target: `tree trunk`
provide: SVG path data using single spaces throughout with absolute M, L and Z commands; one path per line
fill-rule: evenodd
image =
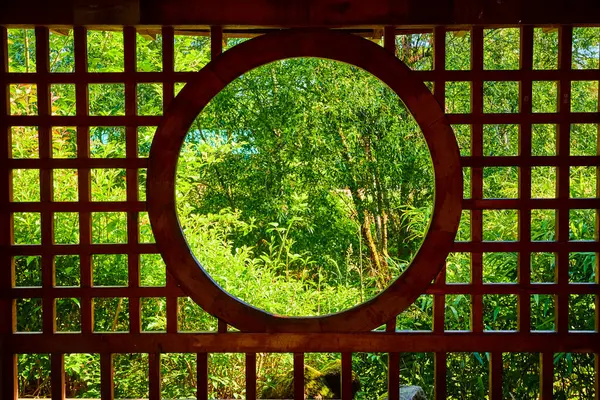
M 381 257 L 375 241 L 371 233 L 371 222 L 372 218 L 370 214 L 363 205 L 364 194 L 359 189 L 357 181 L 353 175 L 349 173 L 348 180 L 348 186 L 350 190 L 353 203 L 357 212 L 358 221 L 361 225 L 361 235 L 368 249 L 370 258 L 372 275 L 377 277 L 377 283 L 378 287 L 384 287 L 389 280 L 389 276 L 388 265 L 386 259 Z M 343 156 L 348 166 L 352 166 L 352 161 L 344 133 L 341 129 L 338 132 L 344 149 Z M 370 147 L 368 142 L 365 142 L 365 151 L 370 155 Z
M 364 212 L 363 222 L 361 226 L 361 232 L 363 239 L 367 246 L 369 250 L 369 255 L 372 265 L 372 271 L 374 271 L 374 275 L 380 271 L 381 267 L 381 262 L 377 248 L 374 240 L 371 233 L 371 229 L 370 222 L 371 218 L 367 212 Z
M 382 254 L 385 260 L 389 259 L 388 248 L 388 216 L 384 209 L 382 213 L 382 231 L 381 244 Z
M 361 227 L 361 233 L 369 251 L 369 255 L 371 262 L 371 275 L 377 278 L 377 287 L 382 288 L 386 286 L 389 281 L 389 270 L 387 262 L 384 258 L 382 258 L 378 250 L 375 242 L 371 233 L 371 222 L 372 218 L 368 212 L 364 212 L 363 223 Z
M 381 251 L 382 237 L 382 219 L 380 214 L 379 214 L 375 216 L 376 235 L 376 239 L 379 246 L 378 246 Z

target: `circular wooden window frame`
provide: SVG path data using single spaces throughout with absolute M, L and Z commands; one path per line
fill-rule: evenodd
M 251 332 L 351 332 L 372 330 L 392 319 L 410 305 L 424 292 L 444 266 L 445 260 L 453 245 L 462 210 L 462 175 L 458 145 L 445 115 L 432 94 L 404 63 L 375 43 L 351 34 L 327 30 L 296 30 L 292 29 L 267 34 L 238 45 L 218 56 L 203 68 L 181 91 L 164 114 L 153 141 L 150 153 L 147 188 L 147 208 L 157 247 L 163 257 L 169 272 L 188 295 L 206 311 L 242 331 Z M 362 68 L 383 81 L 400 97 L 419 125 L 426 140 L 434 167 L 435 185 L 434 210 L 426 237 L 409 267 L 383 291 L 369 300 L 354 307 L 335 314 L 312 317 L 290 317 L 271 314 L 246 303 L 224 291 L 202 267 L 192 254 L 179 223 L 175 201 L 175 179 L 180 150 L 192 122 L 214 96 L 235 79 L 253 68 L 279 60 L 300 57 L 312 57 L 336 60 Z

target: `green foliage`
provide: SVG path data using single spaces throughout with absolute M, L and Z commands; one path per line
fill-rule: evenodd
M 105 31 L 87 30 L 87 37 L 88 65 L 88 71 L 93 72 L 124 72 L 124 50 L 123 33 L 119 31 Z
M 8 41 L 9 47 L 8 58 L 9 56 L 8 64 L 9 72 L 36 72 L 36 52 L 35 33 L 34 29 L 8 29 Z
M 317 294 L 315 308 L 309 315 L 339 311 L 342 304 L 354 305 L 378 292 L 404 269 L 421 242 L 430 217 L 432 196 L 432 171 L 427 149 L 418 127 L 404 106 L 388 88 L 362 70 L 330 61 L 311 59 L 294 59 L 271 64 L 255 69 L 232 83 L 214 99 L 192 125 L 182 152 L 177 177 L 179 218 L 192 249 L 218 283 L 242 299 L 258 306 L 255 292 L 241 293 L 249 288 L 231 286 L 213 265 L 219 260 L 206 261 L 207 244 L 194 238 L 201 228 L 195 216 L 222 215 L 226 212 L 245 224 L 243 230 L 227 232 L 226 239 L 231 241 L 233 249 L 248 249 L 253 265 L 261 267 L 264 275 L 274 273 L 292 284 L 298 283 L 298 290 Z M 281 312 L 277 301 L 267 307 L 269 312 Z M 384 258 L 386 271 L 378 264 L 380 256 Z M 339 292 L 337 297 L 321 295 Z M 387 236 L 398 239 L 387 242 Z M 369 234 L 360 226 L 368 226 Z M 292 315 L 302 315 L 298 309 Z
M 449 399 L 484 399 L 488 398 L 488 382 L 489 374 L 488 370 L 489 360 L 489 353 L 447 353 L 447 390 Z
M 304 365 L 304 382 L 305 394 L 308 398 L 323 399 L 337 399 L 341 398 L 341 360 L 337 359 L 327 364 L 326 364 L 319 370 L 308 365 Z M 272 386 L 265 387 L 262 392 L 261 398 L 268 399 L 286 399 L 294 397 L 294 377 L 293 370 L 292 370 L 283 375 L 276 376 Z M 360 388 L 360 383 L 356 374 L 353 374 L 352 381 L 352 387 L 354 395 Z

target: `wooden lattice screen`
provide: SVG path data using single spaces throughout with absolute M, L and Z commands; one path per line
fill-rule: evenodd
M 50 73 L 49 56 L 49 28 L 35 27 L 36 73 L 8 72 L 7 27 L 0 27 L 0 127 L 4 139 L 0 141 L 1 167 L 0 262 L 1 399 L 18 398 L 17 355 L 29 353 L 51 354 L 51 398 L 65 398 L 64 354 L 72 353 L 100 353 L 101 393 L 103 399 L 113 399 L 113 356 L 125 353 L 148 354 L 149 399 L 161 399 L 160 359 L 163 353 L 197 353 L 197 398 L 208 399 L 208 366 L 210 353 L 245 353 L 246 398 L 256 398 L 257 353 L 283 352 L 294 353 L 295 399 L 303 399 L 303 359 L 308 352 L 334 352 L 342 354 L 342 399 L 352 398 L 352 352 L 389 352 L 389 399 L 398 398 L 401 353 L 411 352 L 435 353 L 435 399 L 446 399 L 448 353 L 489 352 L 489 396 L 494 399 L 503 398 L 503 370 L 511 367 L 503 361 L 503 353 L 540 353 L 540 395 L 545 399 L 553 398 L 554 355 L 561 352 L 584 353 L 595 356 L 595 398 L 600 399 L 600 304 L 598 224 L 600 155 L 570 155 L 571 124 L 600 124 L 600 112 L 573 112 L 571 106 L 572 82 L 600 80 L 600 69 L 572 70 L 572 26 L 558 27 L 558 67 L 553 70 L 534 70 L 534 26 L 520 28 L 520 67 L 515 70 L 486 70 L 483 65 L 484 27 L 467 27 L 471 38 L 471 66 L 465 70 L 445 70 L 447 28 L 436 27 L 426 31 L 433 35 L 434 57 L 433 70 L 412 72 L 418 79 L 433 83 L 435 99 L 444 107 L 446 82 L 470 82 L 471 98 L 470 112 L 446 114 L 450 124 L 470 125 L 470 151 L 460 157 L 470 191 L 463 201 L 463 216 L 470 219 L 470 241 L 456 241 L 452 251 L 471 254 L 471 283 L 447 283 L 443 270 L 425 292 L 434 297 L 432 332 L 395 332 L 395 322 L 389 322 L 387 330 L 346 333 L 253 333 L 232 331 L 225 322 L 219 321 L 217 333 L 178 333 L 178 298 L 189 296 L 169 274 L 164 287 L 142 287 L 139 280 L 141 255 L 159 253 L 156 244 L 139 242 L 140 214 L 147 211 L 146 202 L 139 197 L 140 171 L 149 167 L 149 158 L 138 157 L 138 127 L 161 125 L 161 116 L 137 116 L 136 85 L 155 82 L 162 84 L 165 111 L 174 98 L 174 84 L 192 79 L 195 72 L 174 72 L 174 28 L 162 27 L 162 72 L 138 72 L 136 65 L 136 28 L 124 27 L 124 72 L 89 73 L 85 27 L 74 27 L 74 73 Z M 490 295 L 512 295 L 517 297 L 518 320 L 514 331 L 484 331 L 484 297 Z M 128 333 L 94 333 L 94 301 L 103 298 L 128 299 Z M 126 254 L 129 281 L 126 287 L 93 287 L 92 282 L 92 256 L 100 254 Z M 90 185 L 91 170 L 107 168 L 126 169 L 126 201 L 93 202 Z M 126 158 L 91 158 L 89 128 L 95 126 L 124 126 L 126 131 Z M 120 116 L 92 116 L 89 112 L 89 84 L 124 84 L 125 114 Z M 484 124 L 517 124 L 519 128 L 518 156 L 490 156 L 483 152 Z M 483 191 L 484 167 L 518 167 L 518 199 L 485 199 Z M 498 82 L 519 82 L 519 110 L 515 113 L 495 113 L 484 110 L 483 85 Z M 510 252 L 518 255 L 518 283 L 485 283 L 483 276 L 484 253 Z M 123 244 L 94 243 L 93 234 L 94 213 L 126 212 L 127 237 Z M 518 218 L 516 241 L 486 240 L 484 222 L 488 210 L 512 210 Z M 445 332 L 446 300 L 453 295 L 471 296 L 470 330 Z M 166 298 L 166 332 L 149 333 L 141 332 L 141 298 Z M 555 331 L 531 331 L 531 298 L 535 295 L 547 295 L 555 297 Z M 39 155 L 33 159 L 11 158 L 12 127 L 38 127 Z M 39 202 L 13 202 L 13 173 L 15 169 L 39 170 Z M 37 115 L 11 115 L 9 97 L 11 84 L 35 85 L 37 92 Z M 16 332 L 17 303 L 23 299 L 41 299 L 41 333 Z M 80 333 L 57 333 L 56 300 L 67 298 L 80 299 Z M 578 166 L 596 168 L 595 198 L 571 198 L 569 188 L 570 168 Z M 570 299 L 576 295 L 592 296 L 595 305 L 588 318 L 595 320 L 593 331 L 570 331 Z M 59 211 L 79 214 L 79 244 L 56 244 L 53 236 L 54 216 Z M 569 254 L 573 252 L 595 252 L 595 282 L 575 283 L 569 281 Z M 51 115 L 51 88 L 52 84 L 75 84 L 77 114 L 70 116 Z M 15 259 L 22 256 L 41 257 L 41 287 L 19 287 L 15 285 Z M 558 82 L 557 112 L 532 113 L 533 81 Z M 541 199 L 531 197 L 531 170 L 540 166 L 556 167 L 556 197 Z M 77 152 L 74 158 L 60 159 L 52 157 L 52 127 L 76 126 Z M 74 288 L 55 286 L 55 257 L 67 255 L 80 257 L 80 284 Z M 39 243 L 13 243 L 13 224 L 17 213 L 35 213 L 39 217 L 40 237 Z M 556 213 L 556 241 L 531 241 L 532 210 L 550 210 Z M 53 175 L 57 170 L 77 170 L 78 201 L 55 202 Z M 556 270 L 554 283 L 533 283 L 531 277 L 531 255 L 538 252 L 555 254 Z M 536 124 L 556 125 L 555 155 L 532 155 L 532 128 Z M 594 237 L 584 241 L 570 241 L 570 215 L 576 210 L 588 210 L 595 221 Z M 222 52 L 222 30 L 212 29 L 212 58 Z M 395 28 L 385 28 L 386 49 L 394 52 Z

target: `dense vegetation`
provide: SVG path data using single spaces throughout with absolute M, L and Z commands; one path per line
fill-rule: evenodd
M 177 179 L 177 204 L 181 224 L 194 253 L 219 284 L 235 296 L 266 310 L 287 315 L 321 315 L 346 309 L 378 293 L 408 265 L 427 228 L 433 200 L 431 160 L 419 128 L 397 96 L 371 75 L 354 67 L 325 60 L 297 59 L 269 64 L 245 74 L 220 93 L 193 123 L 181 154 Z M 488 354 L 448 354 L 448 397 L 458 399 L 487 397 Z M 556 398 L 592 398 L 593 355 L 559 353 L 554 356 Z M 539 358 L 537 354 L 505 354 L 505 397 L 538 398 Z M 212 397 L 241 398 L 244 392 L 243 354 L 212 354 L 209 369 Z M 67 395 L 71 397 L 99 397 L 99 356 L 74 353 L 66 356 Z M 168 354 L 162 360 L 164 398 L 193 398 L 195 391 L 195 355 Z M 515 29 L 485 30 L 484 69 L 519 69 L 519 31 Z M 147 396 L 147 355 L 128 354 L 115 356 L 115 391 L 118 398 Z M 89 71 L 123 72 L 123 44 L 120 32 L 88 32 Z M 357 353 L 352 361 L 363 386 L 356 398 L 375 399 L 386 390 L 387 355 Z M 19 381 L 23 397 L 48 394 L 48 355 L 24 355 L 19 358 Z M 515 295 L 487 295 L 483 297 L 485 330 L 516 330 L 517 300 Z M 127 199 L 125 169 L 91 169 L 92 201 L 123 201 Z M 196 71 L 210 60 L 208 38 L 177 35 L 175 45 L 175 71 Z M 94 300 L 94 331 L 119 332 L 128 331 L 127 299 L 111 298 Z M 518 198 L 519 189 L 518 167 L 484 167 L 483 198 Z M 126 157 L 125 127 L 90 127 L 90 158 Z M 401 357 L 401 383 L 421 385 L 430 397 L 433 389 L 433 354 L 408 352 Z M 485 156 L 518 156 L 518 125 L 484 125 L 483 150 Z M 10 72 L 35 72 L 35 41 L 32 30 L 9 30 Z M 90 84 L 90 115 L 125 115 L 123 84 Z M 93 284 L 97 286 L 127 286 L 127 255 L 93 255 Z M 518 82 L 484 82 L 484 112 L 518 113 Z M 431 34 L 398 36 L 399 55 L 412 69 L 432 69 Z M 517 283 L 517 253 L 484 253 L 483 283 Z M 126 213 L 93 213 L 93 243 L 122 243 L 127 241 Z M 485 210 L 483 217 L 484 240 L 517 240 L 517 211 L 513 210 Z M 573 69 L 598 68 L 599 29 L 574 29 Z M 217 321 L 186 298 L 180 298 L 178 326 L 181 331 L 215 331 Z M 431 330 L 432 296 L 424 295 L 396 320 L 398 330 Z M 534 69 L 557 68 L 557 32 L 535 29 Z M 259 388 L 272 387 L 277 377 L 292 367 L 290 354 L 260 354 L 258 360 Z M 470 69 L 470 35 L 462 32 L 447 34 L 447 70 Z M 51 72 L 73 72 L 73 35 L 51 34 Z M 470 330 L 470 295 L 447 295 L 446 330 Z M 13 201 L 40 201 L 39 170 L 13 170 Z M 137 37 L 137 69 L 144 72 L 161 71 L 161 38 Z M 594 296 L 572 296 L 570 303 L 570 330 L 594 330 Z M 571 155 L 597 155 L 598 125 L 574 124 L 571 130 Z M 38 158 L 39 145 L 36 128 L 12 127 L 12 158 Z M 570 167 L 570 192 L 572 198 L 596 198 L 596 168 Z M 572 82 L 572 112 L 598 111 L 598 81 Z M 15 244 L 40 243 L 40 214 L 15 212 Z M 166 322 L 165 298 L 142 298 L 142 330 L 164 331 Z M 532 294 L 532 330 L 554 330 L 554 297 Z M 594 253 L 570 253 L 570 282 L 596 282 L 597 264 Z M 162 114 L 162 85 L 148 83 L 137 86 L 137 115 Z M 41 332 L 41 299 L 18 300 L 17 331 Z M 532 210 L 531 239 L 537 242 L 556 240 L 555 210 Z M 76 128 L 52 127 L 52 158 L 71 158 L 77 155 Z M 41 286 L 40 256 L 15 257 L 16 286 Z M 12 114 L 36 114 L 36 85 L 10 85 Z M 54 201 L 77 201 L 77 170 L 54 169 Z M 79 299 L 57 299 L 57 330 L 65 332 L 80 330 Z M 470 83 L 446 82 L 446 112 L 470 113 Z M 556 167 L 532 168 L 532 198 L 556 197 Z M 557 112 L 557 82 L 534 81 L 533 112 Z M 571 240 L 595 239 L 595 210 L 573 210 L 570 221 Z M 78 213 L 55 213 L 55 243 L 79 243 Z M 532 155 L 556 155 L 556 126 L 534 125 L 532 131 Z M 159 255 L 142 254 L 140 285 L 165 286 L 165 269 Z M 75 115 L 75 87 L 71 84 L 51 85 L 53 115 Z M 79 286 L 78 256 L 56 256 L 56 286 Z M 447 283 L 470 282 L 470 254 L 452 252 L 447 261 Z M 532 282 L 554 282 L 556 257 L 550 253 L 533 253 Z M 138 157 L 147 157 L 155 127 L 138 127 Z M 455 125 L 454 130 L 463 156 L 471 154 L 469 125 Z M 307 364 L 319 369 L 339 358 L 339 354 L 308 354 Z M 153 241 L 146 213 L 140 213 L 140 242 Z M 464 212 L 457 240 L 470 241 L 470 213 Z M 470 170 L 465 168 L 465 198 L 470 196 Z M 140 200 L 144 199 L 145 170 L 140 170 Z M 229 39 L 228 48 L 239 42 Z

